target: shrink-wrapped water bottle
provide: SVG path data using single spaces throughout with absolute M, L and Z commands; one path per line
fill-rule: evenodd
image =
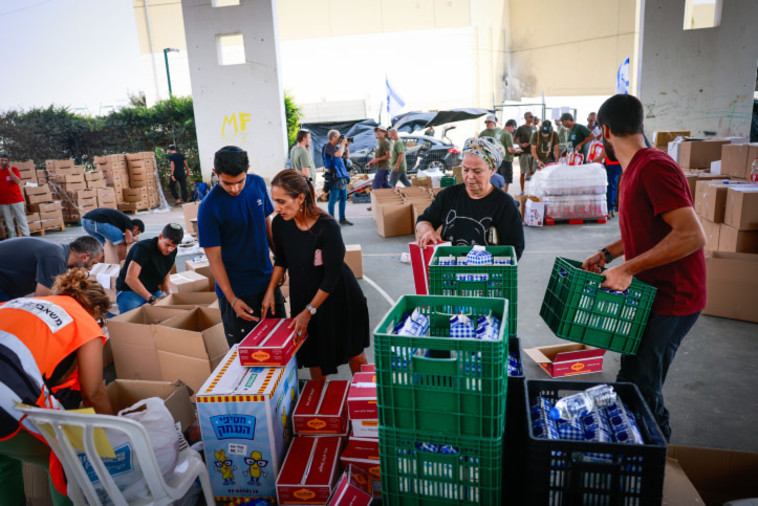
M 550 411 L 550 417 L 555 420 L 559 419 L 572 421 L 573 422 L 596 409 L 606 407 L 614 403 L 617 399 L 617 395 L 611 385 L 605 384 L 600 384 L 573 395 L 561 398 L 555 404 Z

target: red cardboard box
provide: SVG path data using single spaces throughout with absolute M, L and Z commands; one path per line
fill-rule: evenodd
M 429 293 L 428 279 L 429 281 L 428 266 L 436 247 L 441 246 L 450 246 L 451 242 L 446 242 L 429 245 L 423 250 L 419 248 L 417 241 L 409 242 L 409 247 L 414 280 L 417 295 L 424 295 Z
M 341 465 L 345 468 L 351 465 L 362 469 L 368 472 L 372 479 L 373 483 L 373 496 L 378 497 L 381 493 L 381 476 L 380 465 L 379 440 L 375 438 L 358 438 L 353 435 L 349 438 L 347 447 L 343 451 L 340 460 Z
M 597 372 L 601 372 L 603 368 L 603 358 L 606 350 L 597 348 L 582 344 L 564 344 L 560 345 L 524 349 L 523 353 L 531 358 L 549 375 L 554 378 L 565 376 Z
M 359 372 L 353 376 L 347 399 L 348 409 L 349 416 L 351 420 L 374 419 L 378 419 L 376 379 L 375 373 L 365 373 Z
M 321 505 L 326 503 L 331 495 L 333 486 L 337 478 L 339 455 L 342 443 L 342 438 L 326 437 L 296 437 L 293 441 L 276 482 L 278 505 L 301 504 Z
M 371 504 L 372 500 L 372 479 L 368 472 L 358 467 L 350 465 L 345 471 L 340 478 L 336 486 L 333 494 L 328 503 L 328 506 L 367 506 Z
M 284 367 L 294 355 L 302 342 L 296 345 L 294 339 L 294 329 L 289 329 L 292 319 L 285 319 L 265 318 L 240 342 L 238 349 L 241 366 L 257 366 Z
M 310 380 L 306 384 L 293 414 L 294 431 L 296 434 L 317 435 L 346 435 L 348 430 L 348 420 L 347 399 L 349 384 L 346 380 L 329 380 L 321 382 Z

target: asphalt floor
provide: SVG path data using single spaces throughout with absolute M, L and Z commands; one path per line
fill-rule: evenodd
M 758 387 L 751 372 L 758 362 L 758 324 L 702 315 L 682 343 L 670 370 L 664 389 L 665 403 L 671 414 L 672 444 L 751 451 L 758 451 L 758 436 L 753 432 L 758 425 Z M 554 260 L 558 256 L 581 260 L 619 237 L 617 220 L 611 219 L 606 224 L 590 223 L 579 225 L 558 224 L 539 228 L 525 227 L 526 248 L 518 266 L 518 333 L 523 348 L 568 343 L 554 336 L 540 316 L 539 312 Z M 412 235 L 388 238 L 379 236 L 367 204 L 347 204 L 347 217 L 355 225 L 342 227 L 344 243 L 362 245 L 364 277 L 359 282 L 368 300 L 372 331 L 400 295 L 415 293 L 411 265 L 401 262 L 401 254 L 408 251 L 408 243 L 414 239 Z M 146 224 L 145 238 L 156 237 L 167 222 L 184 223 L 181 207 L 173 207 L 167 212 L 142 212 L 139 216 Z M 571 381 L 614 382 L 619 366 L 619 353 L 606 352 L 602 372 L 570 377 Z M 62 232 L 46 233 L 46 239 L 66 243 L 84 233 L 81 227 L 69 226 Z M 529 358 L 522 356 L 526 379 L 549 379 L 546 373 Z M 335 378 L 349 378 L 349 368 L 344 364 Z M 178 270 L 184 270 L 184 262 L 191 254 L 177 257 Z M 373 338 L 372 347 L 366 351 L 369 362 L 373 362 Z M 300 369 L 299 377 L 308 378 L 308 370 Z

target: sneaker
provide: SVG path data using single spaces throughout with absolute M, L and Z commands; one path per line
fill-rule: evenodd
M 347 226 L 351 226 L 354 224 L 346 219 L 339 221 L 340 225 Z

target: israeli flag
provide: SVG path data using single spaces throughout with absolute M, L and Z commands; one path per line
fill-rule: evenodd
M 629 79 L 629 68 L 630 60 L 628 56 L 624 61 L 619 67 L 617 73 L 615 92 L 617 94 L 628 94 L 628 90 L 630 82 Z
M 387 77 L 385 75 L 386 89 L 386 99 L 388 118 L 396 116 L 405 105 L 405 101 L 396 93 L 390 85 Z

